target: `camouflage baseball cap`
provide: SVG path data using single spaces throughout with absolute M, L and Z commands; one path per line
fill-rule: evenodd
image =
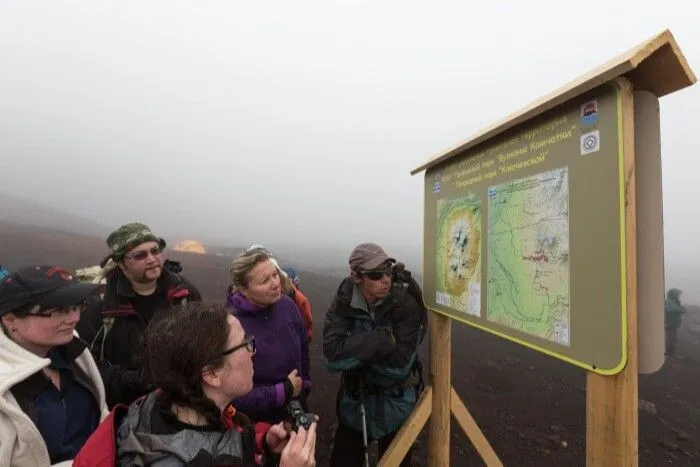
M 153 234 L 149 227 L 141 223 L 134 222 L 122 225 L 107 237 L 106 243 L 111 252 L 102 262 L 100 266 L 104 266 L 110 258 L 116 261 L 121 261 L 128 252 L 140 244 L 151 241 L 158 243 L 161 249 L 165 248 L 166 244 L 165 240 Z
M 397 262 L 394 258 L 389 257 L 379 245 L 375 243 L 363 243 L 356 246 L 351 253 L 349 260 L 349 265 L 353 270 L 357 269 L 370 270 L 375 269 L 385 262 Z

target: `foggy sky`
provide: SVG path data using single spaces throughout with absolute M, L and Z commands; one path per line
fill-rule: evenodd
M 592 1 L 577 4 L 568 12 L 557 2 L 493 2 L 400 1 L 230 2 L 166 0 L 112 1 L 23 1 L 0 0 L 0 190 L 114 225 L 141 219 L 160 232 L 233 245 L 256 243 L 288 247 L 316 245 L 349 250 L 353 243 L 368 240 L 383 243 L 400 252 L 419 253 L 422 242 L 422 175 L 410 177 L 410 168 L 667 27 L 671 29 L 695 72 L 700 71 L 700 32 L 697 27 L 698 7 L 673 1 L 658 2 L 618 1 L 615 7 Z M 694 201 L 700 198 L 697 119 L 700 114 L 700 85 L 661 99 L 666 261 L 697 266 L 700 262 L 700 250 L 694 243 L 700 223 Z

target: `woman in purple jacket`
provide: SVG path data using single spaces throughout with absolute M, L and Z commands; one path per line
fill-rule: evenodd
M 298 399 L 307 411 L 306 399 L 311 389 L 308 337 L 294 301 L 282 293 L 278 269 L 266 251 L 253 250 L 243 253 L 234 259 L 229 270 L 233 284 L 227 298 L 227 306 L 240 321 L 246 333 L 256 336 L 256 354 L 254 358 L 253 390 L 233 402 L 236 407 L 254 420 L 275 423 L 289 419 L 286 406 L 293 399 Z

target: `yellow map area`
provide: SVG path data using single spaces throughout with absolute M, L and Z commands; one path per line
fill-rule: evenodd
M 437 206 L 438 223 L 436 245 L 437 258 L 436 285 L 436 303 L 459 311 L 478 316 L 480 312 L 481 278 L 481 202 L 476 196 L 472 195 L 449 200 L 439 200 Z

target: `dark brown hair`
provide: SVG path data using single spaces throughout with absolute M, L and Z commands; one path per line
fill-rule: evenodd
M 220 424 L 221 411 L 202 391 L 202 372 L 205 367 L 210 366 L 215 369 L 223 366 L 225 359 L 222 355 L 228 348 L 229 326 L 227 320 L 229 312 L 220 306 L 213 306 L 200 302 L 189 302 L 183 307 L 174 307 L 157 314 L 148 326 L 144 335 L 144 357 L 147 371 L 152 384 L 159 388 L 167 403 L 180 405 L 192 408 L 205 417 L 208 423 L 215 425 Z
M 41 310 L 41 308 L 39 305 L 31 304 L 11 311 L 5 314 L 11 314 L 15 316 L 15 318 L 20 319 L 27 318 L 31 313 L 35 313 Z M 2 317 L 0 317 L 0 327 L 10 339 L 12 339 L 11 334 L 9 330 L 6 326 L 2 320 Z

